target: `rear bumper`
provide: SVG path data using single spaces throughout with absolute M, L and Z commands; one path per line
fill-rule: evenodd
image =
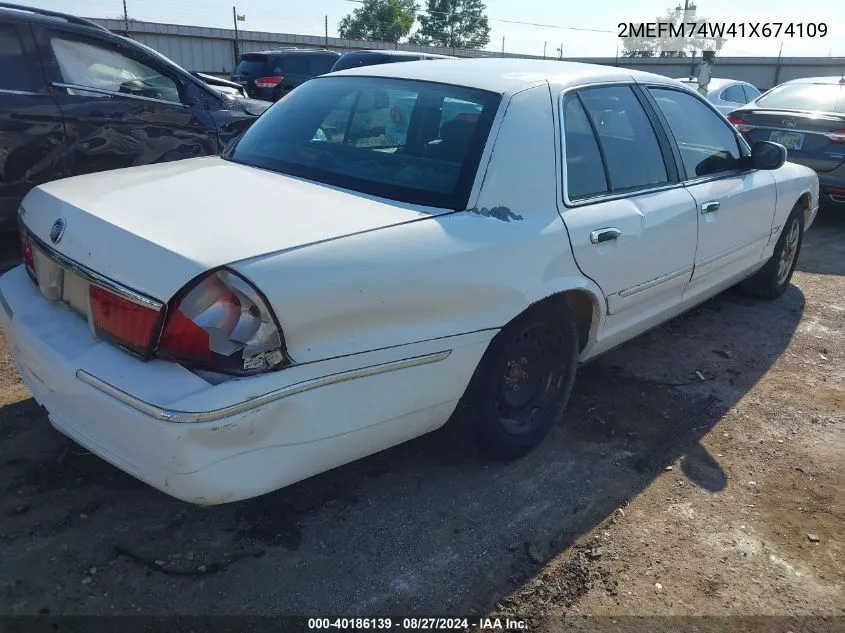
M 271 374 L 212 385 L 177 365 L 158 361 L 142 362 L 91 336 L 86 323 L 60 305 L 43 300 L 21 266 L 0 277 L 0 324 L 19 373 L 56 428 L 115 466 L 168 494 L 193 503 L 218 504 L 260 495 L 436 429 L 449 419 L 493 332 L 470 334 L 290 368 Z

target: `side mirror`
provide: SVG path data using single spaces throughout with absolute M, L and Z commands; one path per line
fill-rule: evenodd
M 752 145 L 751 164 L 753 168 L 764 170 L 774 170 L 779 168 L 786 162 L 787 156 L 787 149 L 781 144 L 769 141 L 757 141 Z

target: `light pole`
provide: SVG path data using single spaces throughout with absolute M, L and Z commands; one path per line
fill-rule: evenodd
M 236 68 L 239 61 L 240 54 L 239 47 L 238 25 L 238 21 L 245 21 L 246 17 L 245 15 L 238 15 L 235 5 L 233 7 L 234 38 L 234 46 L 235 66 Z

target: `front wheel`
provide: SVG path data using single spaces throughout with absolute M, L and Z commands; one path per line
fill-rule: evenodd
M 770 259 L 758 272 L 742 282 L 741 287 L 744 291 L 754 296 L 769 299 L 774 299 L 779 297 L 785 292 L 789 285 L 797 262 L 803 240 L 804 222 L 803 207 L 796 205 L 786 222 L 783 230 Z
M 523 313 L 498 333 L 483 356 L 466 392 L 464 409 L 471 421 L 482 448 L 495 458 L 512 459 L 526 454 L 543 440 L 562 415 L 571 393 L 578 361 L 578 332 L 573 320 L 565 309 L 551 304 L 540 304 Z

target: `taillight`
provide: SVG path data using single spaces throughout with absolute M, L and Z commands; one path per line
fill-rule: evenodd
M 260 88 L 272 88 L 280 84 L 284 80 L 284 76 L 269 76 L 267 77 L 256 78 L 254 81 L 256 86 Z
M 825 134 L 832 143 L 845 143 L 845 129 L 839 129 L 831 132 Z
M 223 269 L 211 272 L 197 282 L 193 282 L 177 295 L 169 309 L 156 354 L 162 358 L 180 363 L 193 368 L 238 375 L 249 375 L 280 367 L 285 361 L 282 337 L 276 318 L 263 296 L 248 281 L 231 271 Z
M 746 120 L 734 114 L 729 114 L 726 118 L 740 133 L 744 134 L 751 130 L 752 126 L 748 125 Z
M 161 311 L 134 302 L 96 285 L 89 286 L 90 314 L 93 326 L 98 336 L 111 339 L 117 343 L 142 356 L 148 356 L 152 349 Z
M 829 186 L 824 186 L 823 189 L 826 193 L 831 194 L 840 195 L 845 194 L 845 187 Z
M 27 271 L 32 279 L 37 281 L 35 268 L 34 257 L 31 240 L 27 232 L 22 227 L 19 232 L 21 255 L 25 264 Z

